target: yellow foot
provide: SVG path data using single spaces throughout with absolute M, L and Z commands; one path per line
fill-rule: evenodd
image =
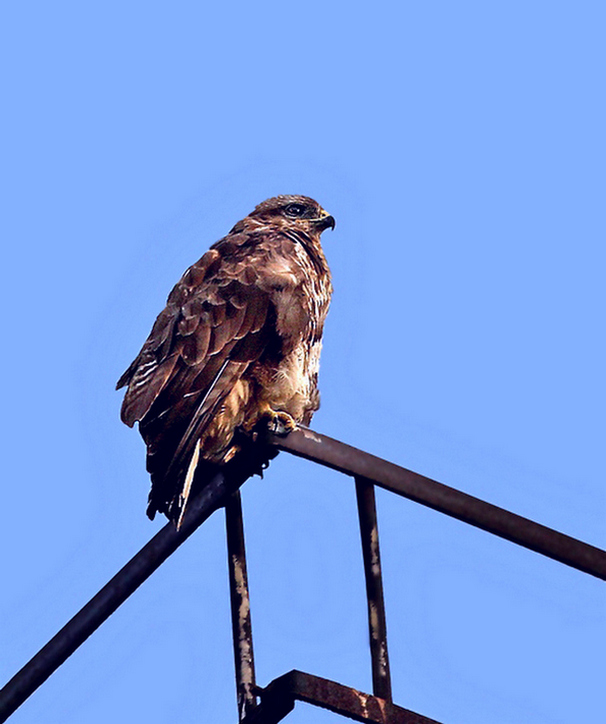
M 276 411 L 270 410 L 270 414 L 265 415 L 268 421 L 268 426 L 271 432 L 277 435 L 282 436 L 286 435 L 293 431 L 297 427 L 295 420 L 288 413 L 281 411 Z
M 291 415 L 283 411 L 276 411 L 265 404 L 255 417 L 244 424 L 244 429 L 248 432 L 252 431 L 261 420 L 266 421 L 267 427 L 271 433 L 278 435 L 286 435 L 294 430 L 297 425 L 295 421 Z

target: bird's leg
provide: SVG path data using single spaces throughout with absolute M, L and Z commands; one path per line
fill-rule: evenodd
M 262 420 L 266 421 L 269 431 L 274 434 L 282 436 L 291 432 L 296 428 L 297 424 L 291 415 L 286 412 L 273 410 L 267 403 L 263 403 L 252 418 L 244 423 L 243 427 L 246 432 L 252 431 Z

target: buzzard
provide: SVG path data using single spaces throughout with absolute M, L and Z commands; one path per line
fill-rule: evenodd
M 147 467 L 152 483 L 147 512 L 150 518 L 162 512 L 179 527 L 191 492 L 203 486 L 219 466 L 227 466 L 244 457 L 252 429 L 266 421 L 274 432 L 289 432 L 299 423 L 307 425 L 320 402 L 317 381 L 323 328 L 332 292 L 330 271 L 319 240 L 323 230 L 335 227 L 335 220 L 310 197 L 285 195 L 265 200 L 189 268 L 172 291 L 139 354 L 117 383 L 117 389 L 127 386 L 121 412 L 123 422 L 132 427 L 136 421 L 147 448 Z

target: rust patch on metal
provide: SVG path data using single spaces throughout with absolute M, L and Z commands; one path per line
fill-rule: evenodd
M 337 714 L 345 716 L 355 721 L 373 724 L 439 724 L 436 721 L 395 705 L 391 702 L 320 677 L 294 670 L 273 681 L 265 689 L 257 690 L 261 697 L 261 703 L 254 712 L 244 720 L 241 724 L 276 724 L 291 711 L 296 700 L 327 709 Z

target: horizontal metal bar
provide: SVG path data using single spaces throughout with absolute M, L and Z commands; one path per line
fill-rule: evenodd
M 241 724 L 278 724 L 292 709 L 296 700 L 324 708 L 359 722 L 374 724 L 439 724 L 436 721 L 395 705 L 391 702 L 359 691 L 341 684 L 296 670 L 293 670 L 271 682 L 266 688 L 257 690 L 261 698 L 261 703 Z
M 215 511 L 235 488 L 226 482 L 222 473 L 218 473 L 213 479 L 189 505 L 180 529 L 176 529 L 172 523 L 167 523 L 101 590 L 39 651 L 0 691 L 0 722 L 4 722 L 113 612 Z
M 606 552 L 602 550 L 433 480 L 326 436 L 304 428 L 299 428 L 285 437 L 271 435 L 268 440 L 275 447 L 349 475 L 367 478 L 383 488 L 503 538 L 596 577 L 606 580 Z

